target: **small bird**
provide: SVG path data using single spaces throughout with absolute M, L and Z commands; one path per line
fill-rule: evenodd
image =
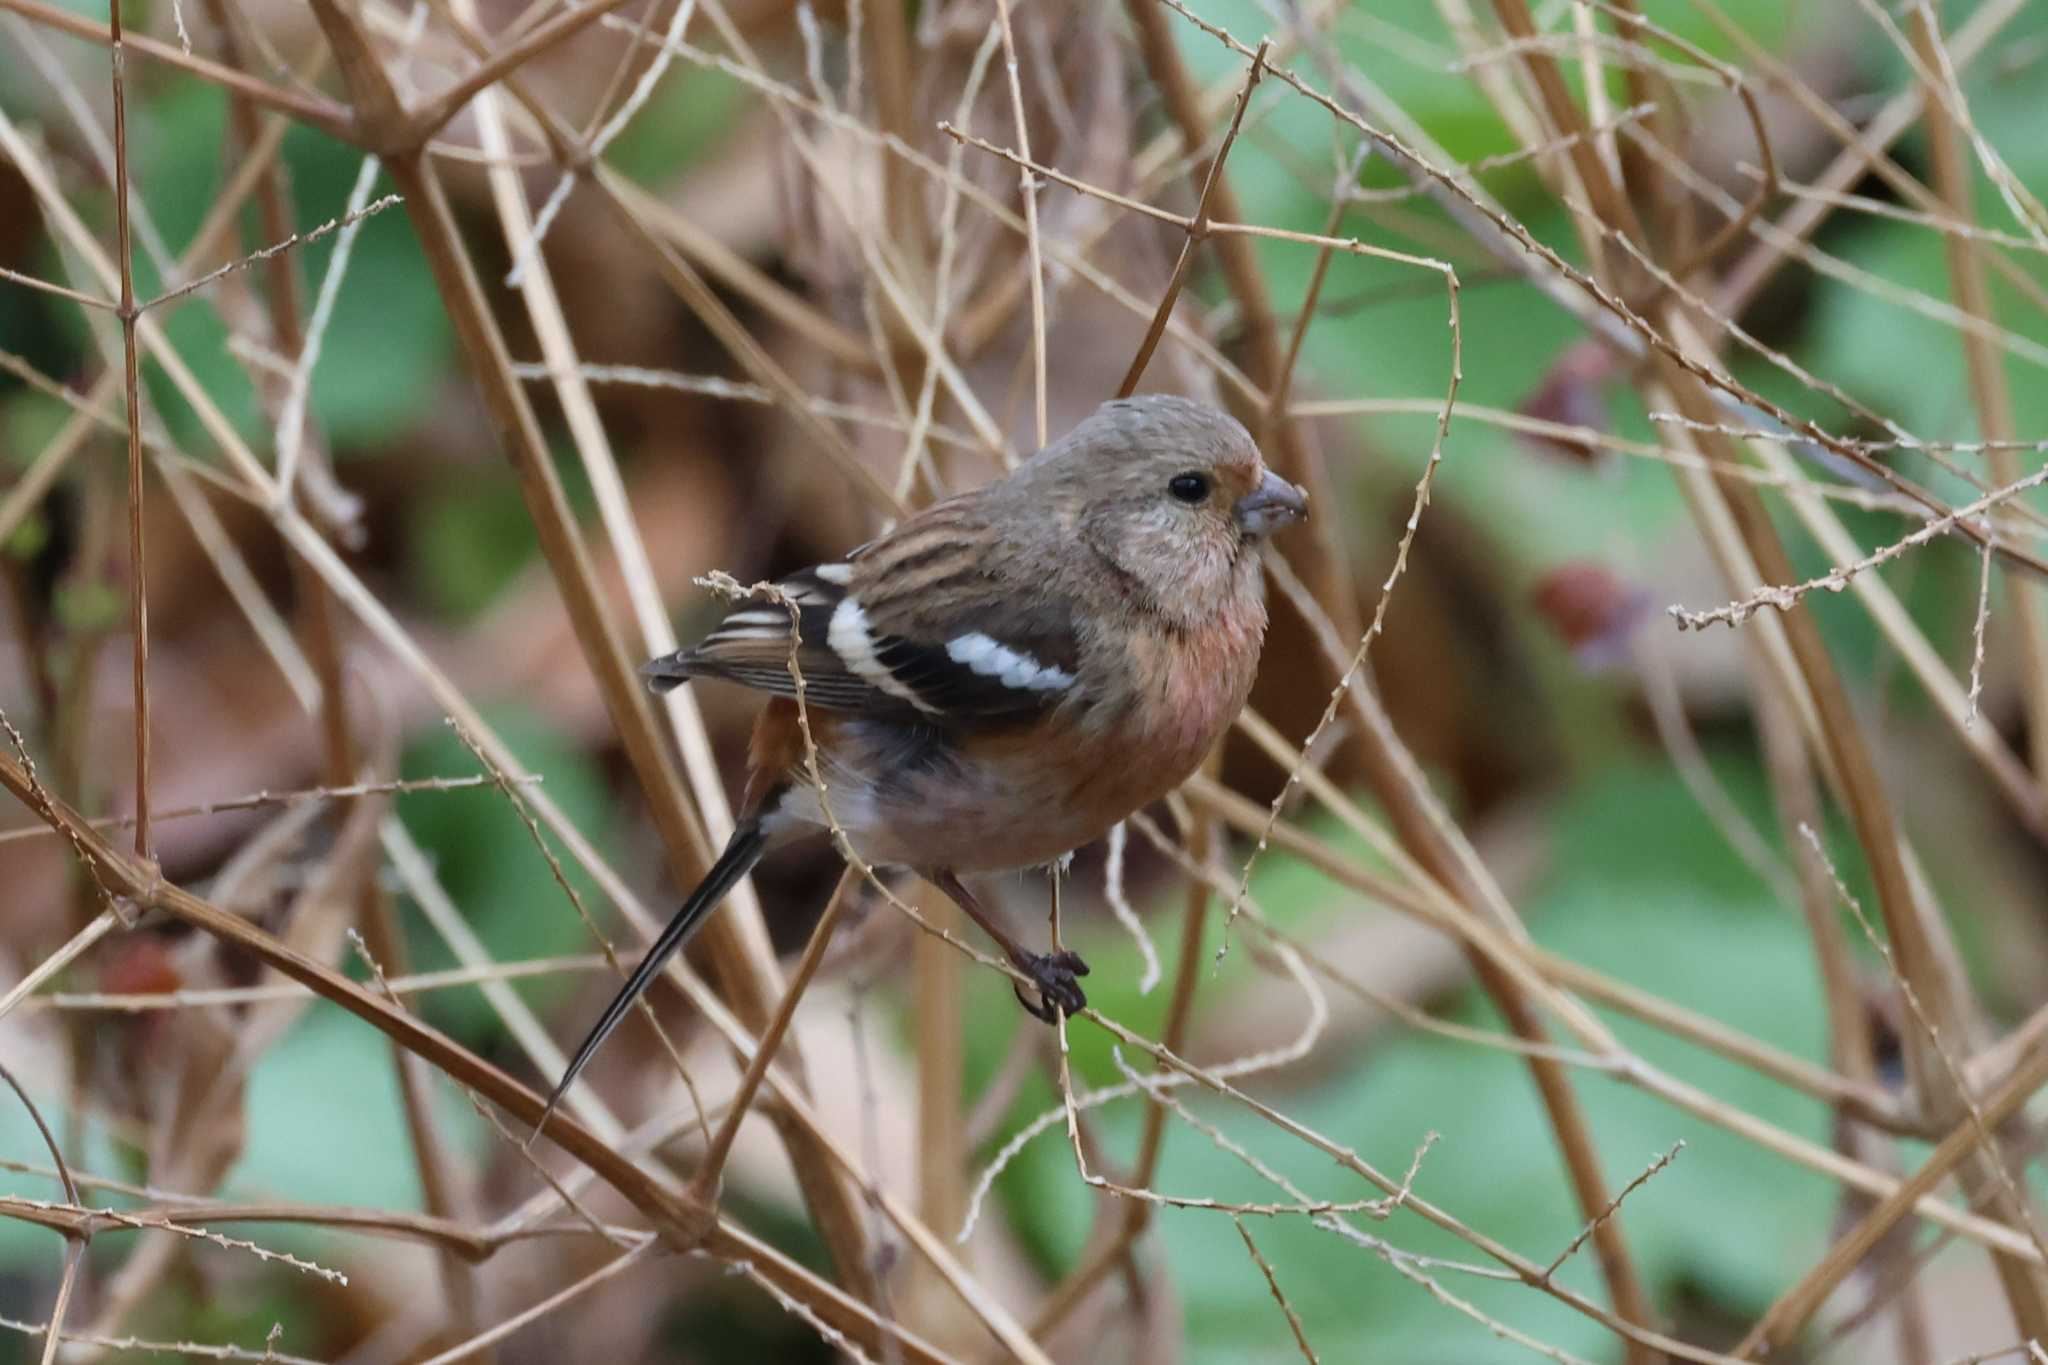
M 655 976 L 766 851 L 838 824 L 853 850 L 872 865 L 912 868 L 956 902 L 1040 992 L 1025 1008 L 1046 1022 L 1086 1006 L 1077 954 L 1027 952 L 961 883 L 959 875 L 1042 866 L 1099 837 L 1188 778 L 1235 718 L 1251 689 L 1267 623 L 1258 545 L 1271 531 L 1306 517 L 1305 492 L 1266 469 L 1250 433 L 1230 416 L 1183 397 L 1147 396 L 1113 400 L 999 481 L 932 505 L 840 560 L 798 572 L 777 585 L 795 607 L 795 657 L 824 793 L 811 780 L 791 665 L 792 609 L 778 600 L 739 606 L 699 644 L 649 662 L 641 671 L 658 692 L 695 678 L 721 678 L 770 694 L 752 737 L 749 777 L 733 836 L 582 1042 L 549 1102 L 549 1111 Z

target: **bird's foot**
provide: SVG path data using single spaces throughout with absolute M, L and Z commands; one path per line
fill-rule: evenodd
M 1089 974 L 1088 965 L 1075 953 L 1064 950 L 1048 954 L 1019 954 L 1014 960 L 1017 968 L 1030 979 L 1040 994 L 1036 1005 L 1027 998 L 1023 987 L 1013 984 L 1013 990 L 1025 1010 L 1046 1024 L 1056 1024 L 1060 1011 L 1072 1016 L 1086 1007 L 1086 997 L 1076 978 Z

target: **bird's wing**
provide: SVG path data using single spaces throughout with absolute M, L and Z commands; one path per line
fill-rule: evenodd
M 1071 604 L 1045 584 L 1017 572 L 1009 550 L 965 504 L 941 504 L 840 560 L 794 574 L 778 584 L 794 607 L 805 704 L 831 710 L 966 727 L 1020 720 L 1060 703 L 1076 684 L 1080 651 Z M 733 610 L 700 644 L 648 664 L 643 671 L 660 690 L 699 675 L 722 678 L 772 694 L 795 697 L 798 687 L 790 669 L 792 610 L 782 602 L 758 598 Z

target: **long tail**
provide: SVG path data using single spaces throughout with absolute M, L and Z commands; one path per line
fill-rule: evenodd
M 740 822 L 717 861 L 679 909 L 583 1040 L 548 1100 L 533 1134 L 537 1137 L 569 1087 L 672 956 L 684 946 L 735 885 L 753 868 L 765 849 L 766 837 L 757 818 Z
M 639 672 L 651 690 L 658 693 L 670 691 L 695 676 L 694 657 L 696 651 L 692 648 L 685 648 L 649 661 L 640 667 Z

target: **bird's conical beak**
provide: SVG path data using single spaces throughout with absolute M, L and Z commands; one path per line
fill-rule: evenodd
M 1282 527 L 1305 519 L 1308 513 L 1306 492 L 1299 487 L 1267 470 L 1257 488 L 1236 503 L 1233 510 L 1238 525 L 1249 535 L 1262 536 Z

